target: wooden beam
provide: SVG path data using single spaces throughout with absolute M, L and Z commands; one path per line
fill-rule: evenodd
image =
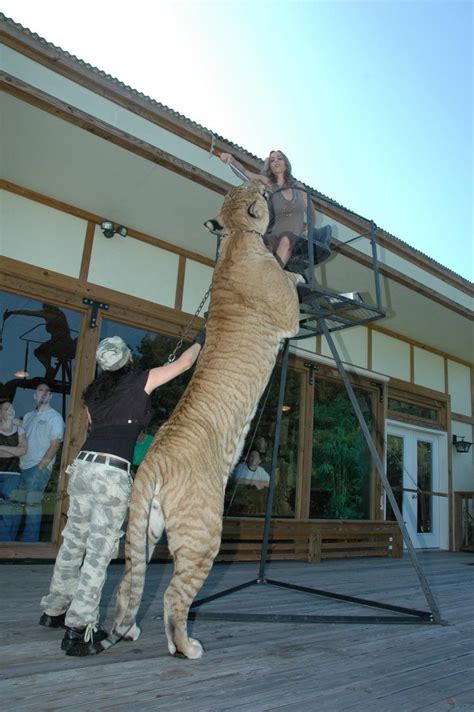
M 177 280 L 175 302 L 175 309 L 181 310 L 182 306 L 184 287 L 186 264 L 186 260 L 184 256 L 180 256 L 179 259 Z
M 83 299 L 85 297 L 109 303 L 108 314 L 116 320 L 146 329 L 159 330 L 168 335 L 178 335 L 183 327 L 189 322 L 189 314 L 164 306 L 91 283 L 81 284 L 78 279 L 38 267 L 26 264 L 10 258 L 3 258 L 2 264 L 3 280 L 5 288 L 37 299 L 39 294 L 41 299 L 77 309 L 84 310 Z M 204 321 L 199 317 L 196 321 L 196 328 L 199 329 Z
M 86 284 L 89 270 L 94 238 L 95 228 L 96 227 L 95 223 L 89 221 L 87 225 L 82 257 L 79 278 L 79 283 Z
M 68 478 L 65 472 L 66 467 L 73 461 L 85 440 L 87 431 L 87 413 L 82 401 L 82 393 L 85 387 L 93 380 L 96 366 L 95 353 L 99 340 L 102 317 L 99 310 L 96 328 L 90 328 L 88 314 L 84 315 L 76 348 L 75 361 L 66 426 L 58 486 L 58 492 L 65 492 Z M 65 493 L 62 498 L 58 500 L 55 511 L 53 531 L 53 542 L 59 546 L 61 542 L 60 536 L 67 520 L 67 513 L 69 502 Z

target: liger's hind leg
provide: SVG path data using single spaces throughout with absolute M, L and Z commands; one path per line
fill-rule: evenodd
M 127 531 L 125 553 L 126 565 L 124 577 L 118 590 L 116 613 L 113 629 L 114 634 L 130 640 L 136 640 L 139 636 L 141 631 L 136 622 L 136 618 L 143 594 L 145 578 L 146 567 L 163 532 L 164 526 L 164 519 L 159 501 L 156 497 L 146 510 L 143 506 L 141 513 L 135 508 L 131 509 L 131 515 Z
M 220 542 L 220 530 L 218 536 L 208 540 L 205 544 L 205 552 L 202 551 L 203 547 L 202 534 L 201 541 L 186 539 L 173 554 L 175 567 L 173 576 L 164 596 L 164 619 L 169 651 L 172 655 L 179 653 L 191 659 L 196 659 L 201 657 L 203 653 L 203 647 L 199 641 L 188 636 L 187 629 L 187 621 L 190 606 L 194 598 L 201 588 L 211 568 L 218 551 Z

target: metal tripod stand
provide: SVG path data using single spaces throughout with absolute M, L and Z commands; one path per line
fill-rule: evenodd
M 266 507 L 259 571 L 256 577 L 241 584 L 206 597 L 195 600 L 192 604 L 190 617 L 217 620 L 324 623 L 443 623 L 441 615 L 417 556 L 378 452 L 330 332 L 373 321 L 383 317 L 385 313 L 382 307 L 375 238 L 375 225 L 371 222 L 369 231 L 357 237 L 369 237 L 372 246 L 373 268 L 376 302 L 375 306 L 366 304 L 359 297 L 355 299 L 346 295 L 337 295 L 314 284 L 314 269 L 311 278 L 311 293 L 306 297 L 302 306 L 303 315 L 300 334 L 295 338 L 306 338 L 311 335 L 320 334 L 324 336 L 328 344 L 370 452 L 387 497 L 394 513 L 414 568 L 427 602 L 429 610 L 419 610 L 308 587 L 267 578 L 266 571 L 273 501 L 276 483 L 276 472 L 280 442 L 282 416 L 288 364 L 289 340 L 284 341 L 276 424 L 273 448 L 270 481 Z M 322 615 L 260 614 L 225 612 L 194 612 L 205 604 L 255 585 L 268 585 L 301 592 L 380 610 L 389 611 L 398 615 Z M 310 243 L 308 250 L 311 264 L 313 264 L 313 247 Z

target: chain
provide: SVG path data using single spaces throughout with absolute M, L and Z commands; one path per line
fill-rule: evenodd
M 212 283 L 206 292 L 199 305 L 195 313 L 190 321 L 185 328 L 183 332 L 172 353 L 168 357 L 168 363 L 172 363 L 175 361 L 177 352 L 181 349 L 182 345 L 194 322 L 198 316 L 204 305 L 212 289 Z

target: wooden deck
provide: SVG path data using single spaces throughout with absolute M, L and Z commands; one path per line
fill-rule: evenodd
M 136 643 L 121 643 L 100 655 L 83 659 L 66 657 L 59 648 L 62 632 L 38 627 L 40 596 L 47 590 L 53 566 L 44 563 L 0 564 L 1 631 L 0 646 L 0 699 L 3 710 L 118 710 L 237 711 L 290 710 L 326 712 L 408 712 L 419 710 L 434 712 L 474 710 L 473 639 L 474 557 L 468 553 L 424 552 L 419 556 L 446 624 L 337 624 L 245 622 L 199 619 L 192 621 L 193 635 L 202 641 L 207 652 L 201 660 L 191 661 L 168 656 L 161 617 L 163 591 L 171 573 L 170 564 L 150 564 L 141 612 L 143 634 Z M 325 560 L 319 565 L 297 562 L 272 562 L 266 571 L 269 578 L 418 609 L 426 609 L 426 604 L 408 555 L 402 558 Z M 203 611 L 336 615 L 371 615 L 372 609 L 259 584 L 245 589 L 203 607 Z M 203 596 L 256 578 L 259 565 L 255 562 L 216 564 L 203 591 Z M 123 566 L 111 565 L 103 598 L 104 616 L 109 623 L 113 615 L 114 594 Z

